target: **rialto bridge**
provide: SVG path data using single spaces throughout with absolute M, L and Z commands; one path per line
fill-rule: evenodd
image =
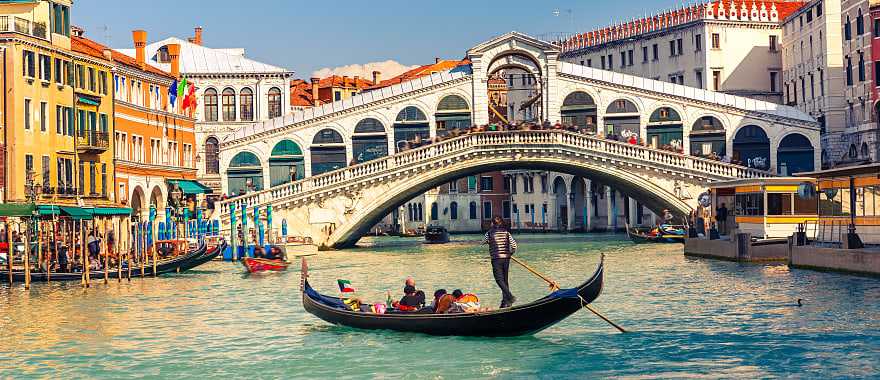
M 470 64 L 356 96 L 243 128 L 221 143 L 220 160 L 224 193 L 237 195 L 221 205 L 219 216 L 228 231 L 230 205 L 249 207 L 273 205 L 273 229 L 277 231 L 285 219 L 290 235 L 309 236 L 322 245 L 338 247 L 351 245 L 384 215 L 418 194 L 451 180 L 476 173 L 505 169 L 541 169 L 580 175 L 614 187 L 655 211 L 667 208 L 684 215 L 694 206 L 693 199 L 682 200 L 681 193 L 699 194 L 712 181 L 811 170 L 819 164 L 819 126 L 810 116 L 790 107 L 561 62 L 557 61 L 559 50 L 553 45 L 512 31 L 468 50 Z M 466 135 L 412 150 L 401 150 L 407 140 L 447 135 L 451 130 L 500 120 L 544 120 L 579 126 L 589 134 L 557 131 L 492 132 Z M 611 135 L 649 141 L 651 148 L 602 138 Z M 730 157 L 737 165 L 697 157 L 711 154 Z M 513 107 L 516 96 L 523 99 L 521 107 Z

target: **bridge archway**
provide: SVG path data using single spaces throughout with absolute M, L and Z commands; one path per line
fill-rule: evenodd
M 270 186 L 275 186 L 304 178 L 305 173 L 303 152 L 299 145 L 290 139 L 285 139 L 278 142 L 273 148 L 269 159 L 270 181 Z
M 674 108 L 666 106 L 658 108 L 652 112 L 648 120 L 646 136 L 647 141 L 653 148 L 665 148 L 680 151 L 683 149 L 683 124 L 681 115 Z
M 437 110 L 435 114 L 437 136 L 445 136 L 455 130 L 466 130 L 472 126 L 470 106 L 465 98 L 458 95 L 453 94 L 445 96 L 441 99 L 437 106 Z
M 809 172 L 814 170 L 814 148 L 808 139 L 804 135 L 797 133 L 792 133 L 783 138 L 777 151 L 777 174 L 785 176 L 800 172 Z
M 533 122 L 544 120 L 543 100 L 543 73 L 540 62 L 528 52 L 512 49 L 493 57 L 487 67 L 488 81 L 489 86 L 487 94 L 489 101 L 488 110 L 490 123 L 509 123 L 513 124 L 524 121 Z
M 574 126 L 589 133 L 596 133 L 597 106 L 593 97 L 586 92 L 582 91 L 575 91 L 566 96 L 563 102 L 561 109 L 562 124 L 568 126 Z
M 407 146 L 408 142 L 419 140 L 424 141 L 430 139 L 430 125 L 425 112 L 418 107 L 413 105 L 409 105 L 402 109 L 397 115 L 393 126 L 395 146 L 396 152 L 400 152 Z
M 666 190 L 649 178 L 622 167 L 572 160 L 564 156 L 552 157 L 530 156 L 511 161 L 509 157 L 482 157 L 458 161 L 431 170 L 428 174 L 411 176 L 395 183 L 392 187 L 385 189 L 378 196 L 365 197 L 344 223 L 339 224 L 328 239 L 334 247 L 340 248 L 354 245 L 360 237 L 368 233 L 370 228 L 395 209 L 417 195 L 455 179 L 486 172 L 505 170 L 532 170 L 561 172 L 600 182 L 605 185 L 610 186 L 635 199 L 656 213 L 668 208 L 682 218 L 692 209 L 685 202 Z M 554 179 L 553 188 L 557 191 L 557 210 L 560 214 L 548 216 L 559 218 L 565 216 L 558 207 L 565 205 L 567 214 L 569 186 L 561 176 Z M 471 211 L 476 211 L 476 205 L 471 205 Z
M 689 136 L 690 144 L 690 154 L 695 156 L 702 157 L 709 156 L 714 153 L 720 157 L 726 156 L 726 133 L 725 128 L 719 119 L 713 116 L 702 116 L 694 122 Z
M 359 121 L 356 125 L 352 137 L 352 152 L 354 163 L 360 163 L 364 162 L 388 155 L 388 143 L 387 134 L 384 125 L 375 118 L 369 117 Z
M 627 99 L 620 98 L 611 102 L 607 108 L 604 117 L 604 131 L 606 136 L 616 136 L 622 141 L 626 141 L 633 135 L 637 141 L 641 138 L 640 131 L 640 124 L 641 118 L 639 109 L 634 102 Z
M 310 148 L 311 152 L 311 167 L 312 175 L 318 175 L 330 171 L 339 169 L 345 167 L 347 163 L 346 156 L 346 147 L 342 135 L 332 128 L 326 128 L 319 131 L 313 138 L 312 144 Z
M 756 125 L 747 125 L 738 130 L 733 141 L 733 160 L 741 162 L 745 166 L 752 168 L 763 170 L 769 170 L 770 166 L 770 141 L 764 129 Z
M 240 195 L 250 191 L 258 191 L 263 189 L 263 174 L 262 163 L 256 154 L 248 151 L 242 151 L 235 155 L 232 159 L 227 170 L 228 188 L 230 194 Z

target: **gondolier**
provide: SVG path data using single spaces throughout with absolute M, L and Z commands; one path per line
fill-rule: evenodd
M 511 256 L 514 254 L 517 248 L 517 243 L 508 230 L 505 228 L 503 219 L 497 215 L 492 221 L 492 226 L 485 236 L 483 244 L 489 244 L 491 259 L 492 269 L 495 280 L 502 292 L 502 300 L 500 308 L 506 308 L 512 306 L 516 299 L 509 290 L 508 276 Z

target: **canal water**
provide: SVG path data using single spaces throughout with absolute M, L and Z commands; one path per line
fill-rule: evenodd
M 300 303 L 298 270 L 277 274 L 246 276 L 238 264 L 216 262 L 181 275 L 104 285 L 99 282 L 84 291 L 76 284 L 35 284 L 30 291 L 0 286 L 0 378 L 46 377 L 57 378 L 207 378 L 448 378 L 723 377 L 727 378 L 804 377 L 876 377 L 880 368 L 880 280 L 791 269 L 784 266 L 751 265 L 684 258 L 680 245 L 634 245 L 617 235 L 519 235 L 520 257 L 564 285 L 577 285 L 594 271 L 601 252 L 606 254 L 607 271 L 605 291 L 593 305 L 632 332 L 622 335 L 585 310 L 534 336 L 502 339 L 439 337 L 389 332 L 371 332 L 329 325 L 304 312 Z M 405 277 L 415 276 L 418 287 L 430 294 L 439 287 L 477 293 L 485 305 L 496 306 L 500 301 L 479 236 L 463 234 L 447 245 L 423 245 L 416 239 L 364 238 L 359 249 L 324 253 L 309 258 L 312 285 L 324 293 L 337 293 L 336 279 L 349 279 L 361 298 L 384 301 L 386 289 L 400 295 Z M 522 303 L 546 294 L 546 285 L 523 269 L 512 266 L 512 290 Z M 797 298 L 805 299 L 803 308 L 795 306 Z

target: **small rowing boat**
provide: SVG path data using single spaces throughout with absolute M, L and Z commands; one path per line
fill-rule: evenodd
M 684 243 L 686 236 L 686 229 L 676 226 L 662 225 L 659 229 L 651 230 L 644 228 L 631 227 L 627 223 L 626 227 L 629 238 L 636 243 Z
M 269 271 L 286 271 L 289 264 L 283 260 L 275 260 L 246 257 L 242 259 L 242 263 L 249 273 L 255 273 Z

